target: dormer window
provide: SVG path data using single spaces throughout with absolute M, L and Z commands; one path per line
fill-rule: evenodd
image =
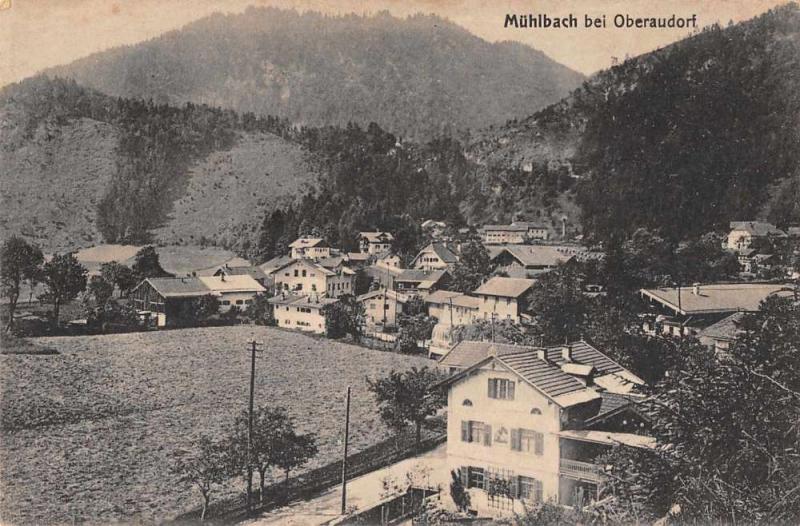
M 468 407 L 472 407 L 473 405 L 473 403 L 468 399 L 464 399 L 463 403 L 462 401 L 462 406 Z
M 542 413 L 542 412 L 539 408 L 535 407 L 531 409 L 530 414 L 533 415 L 541 415 Z

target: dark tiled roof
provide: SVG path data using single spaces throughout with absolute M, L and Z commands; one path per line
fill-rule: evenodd
M 745 315 L 745 312 L 737 312 L 707 327 L 698 333 L 698 337 L 706 337 L 718 340 L 734 340 L 740 331 L 739 326 Z
M 515 298 L 522 295 L 534 285 L 535 281 L 530 279 L 500 277 L 496 276 L 491 278 L 474 291 L 474 294 L 481 295 L 488 295 L 502 297 L 510 297 Z
M 445 367 L 467 368 L 474 365 L 494 353 L 497 359 L 549 396 L 554 397 L 571 392 L 585 389 L 585 385 L 573 376 L 561 370 L 561 365 L 567 362 L 563 358 L 562 346 L 547 346 L 546 351 L 547 361 L 541 360 L 537 353 L 538 349 L 534 347 L 488 342 L 465 341 L 458 344 L 441 358 L 439 364 Z M 597 377 L 618 372 L 625 369 L 585 341 L 577 341 L 569 344 L 571 349 L 573 362 L 594 367 Z
M 149 282 L 158 293 L 165 297 L 172 296 L 201 296 L 213 292 L 197 277 L 185 277 L 181 278 L 149 278 L 145 281 Z

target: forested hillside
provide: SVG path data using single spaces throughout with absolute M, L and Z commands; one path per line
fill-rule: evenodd
M 255 219 L 261 215 L 253 210 L 265 206 L 285 206 L 316 181 L 312 159 L 302 147 L 275 135 L 288 135 L 291 130 L 286 122 L 272 117 L 259 117 L 190 104 L 180 108 L 129 99 L 116 99 L 82 87 L 71 81 L 39 76 L 0 90 L 0 163 L 2 167 L 2 237 L 18 232 L 35 239 L 47 250 L 73 249 L 102 242 L 144 243 L 152 241 L 158 228 L 158 241 L 194 243 L 220 243 L 230 233 L 232 218 L 238 231 L 246 218 L 231 212 L 249 209 Z
M 588 235 L 603 238 L 614 232 L 629 233 L 641 226 L 661 231 L 668 238 L 676 240 L 726 226 L 730 220 L 764 217 L 780 224 L 800 222 L 800 66 L 800 8 L 791 3 L 745 23 L 724 28 L 715 26 L 666 48 L 626 61 L 592 77 L 568 98 L 529 117 L 486 132 L 468 150 L 480 168 L 475 190 L 467 199 L 466 209 L 474 215 L 487 208 L 511 214 L 515 203 L 543 203 L 552 216 L 568 211 L 571 203 L 579 205 L 582 225 Z
M 114 96 L 148 99 L 178 105 L 189 101 L 265 115 L 281 115 L 296 124 L 314 126 L 376 123 L 402 137 L 425 140 L 451 129 L 480 128 L 522 115 L 528 115 L 564 97 L 583 80 L 583 76 L 555 62 L 537 50 L 515 42 L 489 43 L 448 21 L 435 16 L 418 15 L 401 20 L 384 12 L 371 16 L 329 16 L 269 8 L 248 8 L 243 14 L 211 16 L 144 43 L 102 52 L 54 70 L 50 74 L 75 78 L 79 83 Z

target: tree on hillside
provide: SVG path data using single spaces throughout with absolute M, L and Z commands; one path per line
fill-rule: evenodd
M 39 248 L 30 244 L 22 238 L 16 236 L 12 236 L 5 241 L 0 249 L 0 287 L 3 296 L 9 300 L 8 307 L 8 322 L 5 331 L 10 331 L 13 325 L 15 311 L 22 283 L 27 282 L 33 288 L 33 282 L 38 280 L 43 260 L 43 254 Z
M 414 367 L 406 371 L 399 372 L 393 370 L 386 376 L 377 380 L 367 379 L 369 389 L 373 394 L 378 405 L 381 418 L 385 424 L 397 433 L 401 432 L 408 423 L 415 426 L 415 442 L 418 447 L 421 440 L 421 430 L 428 417 L 432 416 L 445 405 L 446 399 L 441 390 L 431 390 L 433 386 L 444 379 L 444 375 L 436 370 L 427 367 L 419 368 Z
M 283 470 L 285 477 L 285 482 L 288 483 L 291 470 L 301 467 L 317 455 L 318 451 L 316 435 L 312 433 L 304 434 L 297 434 L 293 428 L 279 438 L 279 443 L 276 450 L 275 466 Z
M 88 271 L 77 259 L 72 253 L 54 255 L 52 259 L 44 264 L 42 268 L 42 282 L 45 287 L 45 292 L 39 296 L 42 301 L 53 305 L 52 318 L 53 327 L 57 327 L 59 321 L 60 307 L 65 303 L 72 301 L 86 288 Z
M 158 253 L 153 246 L 145 246 L 136 253 L 135 260 L 132 266 L 132 270 L 138 280 L 154 277 L 167 277 L 172 276 L 161 267 Z
M 681 359 L 655 387 L 652 406 L 654 415 L 652 433 L 657 441 L 657 450 L 647 453 L 620 448 L 600 462 L 613 466 L 607 495 L 618 500 L 618 506 L 648 520 L 671 514 L 681 523 L 712 523 L 793 524 L 800 521 L 800 499 L 797 475 L 800 471 L 800 364 L 797 359 L 797 343 L 800 339 L 800 305 L 792 298 L 772 297 L 763 302 L 759 312 L 745 317 L 740 326 L 743 332 L 724 356 L 716 356 L 714 351 L 691 341 L 680 342 L 678 355 Z
M 494 268 L 490 260 L 488 252 L 484 246 L 477 238 L 473 238 L 462 245 L 459 258 L 453 269 L 452 275 L 451 290 L 458 291 L 464 293 L 470 292 L 478 288 L 491 273 Z
M 356 300 L 355 296 L 349 295 L 344 295 L 339 297 L 337 302 L 325 306 L 322 310 L 326 323 L 326 335 L 330 338 L 341 338 L 349 334 L 355 341 L 359 341 L 363 332 L 365 313 L 364 305 Z
M 102 264 L 100 269 L 101 275 L 105 280 L 118 288 L 122 296 L 125 296 L 137 283 L 136 273 L 131 268 L 116 261 L 112 261 Z
M 739 275 L 740 265 L 735 254 L 724 249 L 722 245 L 723 237 L 715 233 L 709 233 L 680 245 L 676 251 L 674 277 L 676 282 L 686 285 L 696 282 L 703 282 L 707 283 L 733 279 Z
M 183 453 L 176 457 L 171 467 L 171 472 L 178 477 L 179 482 L 196 487 L 200 493 L 203 500 L 200 518 L 201 522 L 205 520 L 213 490 L 227 479 L 230 473 L 230 467 L 228 463 L 228 451 L 222 443 L 216 442 L 206 435 L 202 435 L 197 441 L 193 451 Z
M 259 474 L 260 499 L 263 503 L 268 471 L 273 467 L 279 465 L 278 460 L 289 446 L 289 439 L 294 433 L 293 423 L 286 409 L 282 407 L 269 407 L 263 406 L 255 409 L 253 415 L 253 429 L 250 460 L 252 468 Z M 240 473 L 246 476 L 247 470 L 247 450 L 248 416 L 247 411 L 242 411 L 236 418 L 229 444 L 230 463 Z M 287 452 L 293 454 L 292 450 Z
M 592 300 L 584 295 L 582 289 L 584 285 L 585 279 L 581 266 L 577 264 L 568 264 L 560 266 L 556 269 L 541 276 L 527 294 L 527 302 L 536 322 L 538 332 L 544 337 L 547 343 L 556 343 L 579 338 L 585 324 Z

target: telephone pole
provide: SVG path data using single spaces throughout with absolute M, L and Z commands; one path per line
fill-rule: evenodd
M 247 446 L 246 454 L 247 470 L 247 509 L 248 515 L 252 510 L 252 480 L 253 476 L 252 461 L 252 446 L 253 424 L 254 398 L 255 367 L 257 348 L 257 343 L 255 340 L 251 342 L 251 362 L 248 419 Z
M 347 391 L 346 406 L 345 425 L 344 448 L 342 463 L 342 486 L 341 509 L 341 513 L 343 516 L 346 512 L 346 486 L 347 480 L 346 476 L 349 435 L 350 402 L 351 394 L 351 387 L 348 386 Z

